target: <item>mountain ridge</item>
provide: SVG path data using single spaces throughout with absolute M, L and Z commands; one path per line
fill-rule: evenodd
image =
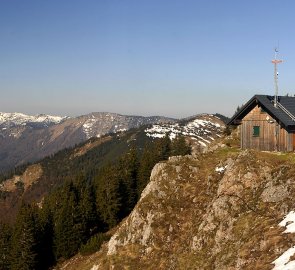
M 32 123 L 38 123 L 49 126 L 47 125 L 57 124 L 66 119 L 70 117 L 64 116 L 49 115 L 45 114 L 29 115 L 21 113 L 16 112 L 12 113 L 0 112 L 0 126 L 8 126 L 26 125 Z
M 17 113 L 16 114 L 2 113 L 0 123 L 0 172 L 28 162 L 34 162 L 46 156 L 51 155 L 64 148 L 71 147 L 87 140 L 92 137 L 98 137 L 108 133 L 115 133 L 149 124 L 175 121 L 175 119 L 158 116 L 149 117 L 135 116 L 128 116 L 112 113 L 103 113 L 97 112 L 84 115 L 73 118 L 69 117 L 64 117 L 41 115 L 33 116 Z

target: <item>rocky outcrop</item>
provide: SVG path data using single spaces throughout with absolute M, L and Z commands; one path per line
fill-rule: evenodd
M 94 269 L 99 266 L 99 269 L 235 269 L 273 269 L 282 259 L 274 260 L 282 257 L 287 266 L 293 265 L 292 258 L 286 256 L 294 250 L 289 248 L 295 244 L 295 238 L 292 233 L 283 233 L 283 226 L 289 226 L 291 221 L 286 221 L 284 225 L 277 226 L 286 214 L 295 209 L 295 171 L 292 154 L 281 155 L 251 151 L 243 151 L 220 144 L 217 148 L 211 148 L 205 153 L 193 156 L 173 157 L 166 162 L 157 164 L 153 170 L 150 181 L 143 192 L 140 200 L 132 212 L 120 225 L 108 243 L 104 245 L 101 251 L 91 257 L 92 264 L 87 269 Z
M 153 231 L 152 224 L 161 219 L 164 215 L 159 211 L 152 211 L 152 209 L 146 211 L 141 207 L 136 207 L 132 212 L 127 219 L 117 231 L 110 240 L 108 244 L 108 250 L 107 254 L 110 255 L 116 254 L 118 248 L 124 246 L 132 244 L 139 243 L 140 245 L 148 247 L 148 246 L 152 245 L 153 239 Z M 166 176 L 161 173 L 165 172 L 166 163 L 160 163 L 155 166 L 152 172 L 151 177 L 151 181 L 144 190 L 140 199 L 139 204 L 144 203 L 146 197 L 152 194 L 156 194 L 157 198 L 165 199 L 167 195 L 164 189 L 160 186 L 156 180 L 157 179 L 165 177 Z M 145 252 L 148 253 L 152 250 L 150 246 Z
M 39 164 L 29 165 L 28 167 L 22 175 L 16 175 L 12 178 L 5 181 L 0 184 L 0 191 L 5 192 L 12 192 L 19 188 L 23 189 L 23 191 L 27 190 L 28 188 L 42 176 L 43 170 L 41 165 Z

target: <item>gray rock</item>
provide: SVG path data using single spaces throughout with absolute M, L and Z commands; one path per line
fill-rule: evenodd
M 262 201 L 265 202 L 279 202 L 285 200 L 289 195 L 288 189 L 287 185 L 278 185 L 276 186 L 272 186 L 268 187 L 262 192 L 261 197 Z

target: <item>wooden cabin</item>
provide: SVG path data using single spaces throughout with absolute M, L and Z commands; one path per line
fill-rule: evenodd
M 278 97 L 276 106 L 275 107 L 274 96 L 260 95 L 255 95 L 232 117 L 228 123 L 228 125 L 237 125 L 240 130 L 241 142 L 241 149 L 253 149 L 269 151 L 295 151 L 295 97 L 283 96 Z

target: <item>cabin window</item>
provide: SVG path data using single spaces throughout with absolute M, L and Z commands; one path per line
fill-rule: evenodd
M 260 135 L 260 126 L 253 126 L 253 137 L 259 137 Z

